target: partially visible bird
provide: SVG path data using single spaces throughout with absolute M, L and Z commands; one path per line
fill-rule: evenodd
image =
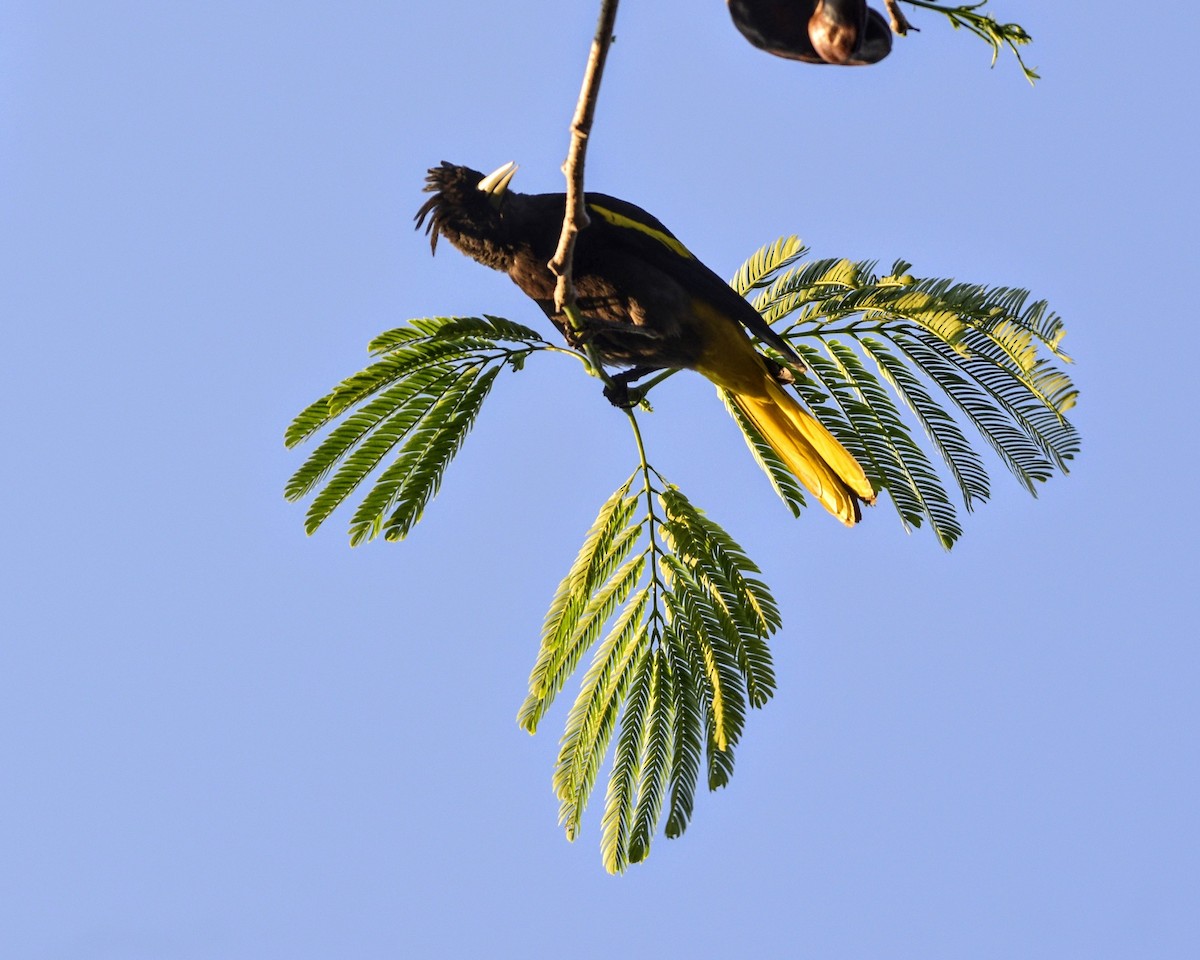
M 812 63 L 828 63 L 844 65 L 866 65 L 879 62 L 891 52 L 891 29 L 882 15 L 867 5 L 866 0 L 727 0 L 729 11 L 737 28 L 753 45 L 777 56 Z
M 588 324 L 583 336 L 595 347 L 604 363 L 633 368 L 617 378 L 626 383 L 653 370 L 680 367 L 695 370 L 726 391 L 803 485 L 833 514 L 849 526 L 861 518 L 859 502 L 874 503 L 875 493 L 857 460 L 781 385 L 788 377 L 756 350 L 747 332 L 767 343 L 801 370 L 803 366 L 789 343 L 770 326 L 751 305 L 693 255 L 659 220 L 635 205 L 614 197 L 588 192 L 585 203 L 592 223 L 579 234 L 572 264 L 578 307 Z M 565 210 L 564 193 L 527 195 L 507 189 L 517 167 L 508 163 L 486 177 L 478 171 L 444 162 L 428 171 L 426 190 L 432 194 L 415 216 L 418 228 L 424 225 L 434 251 L 440 236 L 478 262 L 505 273 L 541 308 L 572 344 L 581 338 L 554 305 L 555 277 L 547 266 L 557 247 Z

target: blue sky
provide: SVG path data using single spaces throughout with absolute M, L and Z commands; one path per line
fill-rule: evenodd
M 338 516 L 311 539 L 280 491 L 300 457 L 280 440 L 291 415 L 364 361 L 368 338 L 413 316 L 487 311 L 546 326 L 511 283 L 412 232 L 425 168 L 445 159 L 486 169 L 517 159 L 516 190 L 555 190 L 594 16 L 593 4 L 0 2 L 0 384 L 3 388 L 4 641 L 0 647 L 0 953 L 31 958 L 611 955 L 945 958 L 1195 956 L 1200 951 L 1195 517 L 1190 484 L 1198 466 L 1192 406 L 1197 148 L 1192 65 L 1108 0 L 1082 5 L 993 0 L 995 16 L 1025 24 L 1043 81 L 1031 90 L 1007 55 L 990 71 L 986 46 L 918 10 L 915 34 L 872 69 L 816 68 L 766 57 L 741 40 L 718 2 L 623 5 L 589 155 L 588 185 L 647 206 L 723 276 L 775 236 L 798 232 L 818 256 L 913 260 L 916 273 L 1032 288 L 1066 318 L 1085 448 L 1073 471 L 1031 498 L 1004 475 L 951 555 L 880 508 L 852 532 L 814 511 L 793 522 L 762 480 L 708 385 L 684 376 L 659 391 L 646 433 L 655 464 L 740 539 L 773 587 L 786 621 L 774 644 L 780 692 L 750 720 L 731 787 L 703 798 L 685 838 L 657 841 L 648 863 L 615 880 L 600 869 L 598 803 L 575 845 L 563 840 L 549 783 L 564 704 L 532 739 L 514 725 L 545 607 L 602 499 L 628 474 L 633 454 L 626 426 L 573 364 L 545 362 L 499 384 L 425 520 L 406 543 L 348 548 Z M 1173 4 L 1169 40 L 1199 26 L 1194 4 Z

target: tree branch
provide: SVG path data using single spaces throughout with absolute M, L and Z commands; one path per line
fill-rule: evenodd
M 589 224 L 584 198 L 584 167 L 587 143 L 593 120 L 606 56 L 612 41 L 618 4 L 618 0 L 602 0 L 596 32 L 587 63 L 580 95 L 571 126 L 571 138 L 567 157 L 562 168 L 566 179 L 566 205 L 563 225 L 558 247 L 547 267 L 556 275 L 555 310 L 566 314 L 573 329 L 580 334 L 584 332 L 583 322 L 576 306 L 576 294 L 573 283 L 573 254 L 578 233 Z M 597 375 L 607 382 L 596 350 L 589 342 L 585 347 Z
M 899 0 L 885 0 L 885 5 L 889 15 L 891 28 L 893 32 L 901 36 L 907 35 L 908 30 L 912 28 L 899 6 Z

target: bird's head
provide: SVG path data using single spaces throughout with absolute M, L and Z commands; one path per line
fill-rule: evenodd
M 431 248 L 435 253 L 439 236 L 443 236 L 460 251 L 478 261 L 496 269 L 506 270 L 512 257 L 511 245 L 506 241 L 505 209 L 512 198 L 508 186 L 518 167 L 511 161 L 487 176 L 475 170 L 442 161 L 442 165 L 429 169 L 425 191 L 433 194 L 421 207 L 415 217 L 417 229 L 424 225 L 431 242 Z

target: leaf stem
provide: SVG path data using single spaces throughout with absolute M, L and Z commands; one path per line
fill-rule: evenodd
M 650 479 L 649 474 L 650 467 L 648 462 L 643 439 L 637 419 L 632 409 L 626 408 L 625 410 L 630 422 L 639 456 L 640 465 L 644 478 L 646 486 L 649 486 Z
M 681 368 L 675 368 L 665 369 L 655 376 L 638 387 L 639 394 L 643 397 L 655 386 L 678 373 Z
M 650 571 L 652 595 L 649 619 L 655 622 L 655 627 L 651 632 L 652 642 L 661 644 L 666 625 L 659 594 L 667 588 L 661 578 L 661 558 L 663 551 L 656 538 L 656 529 L 660 523 L 655 511 L 655 496 L 658 492 L 653 485 L 652 473 L 662 479 L 656 470 L 649 464 L 640 427 L 633 409 L 624 409 L 630 422 L 638 452 L 647 512 L 648 545 L 645 551 L 650 554 L 648 566 Z
M 926 0 L 903 0 L 911 5 L 944 14 L 948 17 L 955 28 L 964 27 L 990 44 L 993 48 L 992 63 L 994 67 L 1002 45 L 1007 45 L 1013 52 L 1028 82 L 1032 85 L 1040 78 L 1037 72 L 1025 64 L 1018 47 L 1030 43 L 1033 38 L 1017 23 L 1001 24 L 988 14 L 976 12 L 986 5 L 988 0 L 948 7 Z M 889 11 L 893 6 L 892 2 L 888 2 Z
M 865 325 L 865 321 L 859 322 L 852 322 L 844 327 L 832 328 L 820 326 L 807 330 L 797 330 L 795 325 L 783 331 L 783 335 L 788 338 L 799 337 L 820 339 L 829 336 L 841 334 L 856 336 L 863 333 L 873 333 L 886 334 L 897 329 L 903 329 L 905 323 L 899 319 L 887 322 Z

